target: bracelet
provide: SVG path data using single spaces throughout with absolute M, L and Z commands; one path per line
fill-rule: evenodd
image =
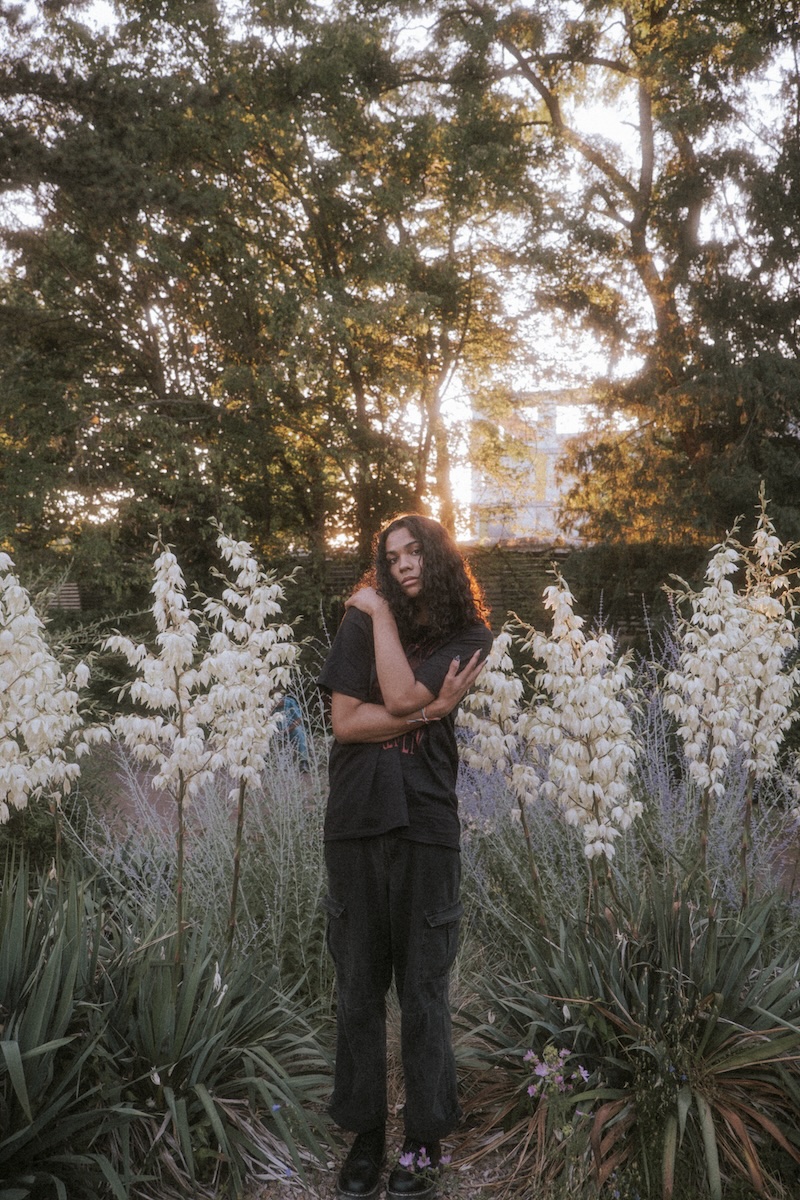
M 424 706 L 422 706 L 420 711 L 423 715 L 419 718 L 409 718 L 406 723 L 411 724 L 425 723 L 426 724 L 431 723 L 431 719 L 426 715 Z

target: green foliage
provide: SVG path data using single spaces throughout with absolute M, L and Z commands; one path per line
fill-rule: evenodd
M 441 413 L 446 384 L 458 366 L 480 363 L 508 341 L 497 280 L 476 254 L 462 255 L 455 244 L 475 213 L 450 187 L 451 131 L 420 105 L 399 105 L 402 80 L 387 20 L 246 4 L 240 18 L 253 34 L 244 39 L 217 14 L 198 24 L 193 6 L 170 4 L 144 9 L 123 4 L 113 25 L 91 37 L 75 15 L 43 9 L 39 20 L 17 20 L 3 89 L 18 150 L 3 185 L 23 189 L 40 222 L 25 231 L 5 230 L 10 262 L 2 282 L 0 376 L 10 402 L 0 415 L 7 533 L 31 559 L 56 544 L 72 549 L 77 577 L 115 603 L 139 586 L 142 554 L 157 531 L 177 547 L 187 573 L 205 583 L 211 544 L 205 519 L 214 516 L 233 532 L 247 524 L 271 551 L 299 545 L 321 558 L 327 524 L 356 536 L 363 554 L 381 517 L 436 493 L 452 515 L 449 473 L 451 449 Z M 473 194 L 485 191 L 473 170 Z
M 108 1102 L 93 1075 L 93 1065 L 102 1055 L 102 1029 L 92 995 L 91 978 L 97 968 L 98 927 L 84 886 L 74 881 L 62 888 L 32 878 L 23 859 L 7 858 L 0 902 L 0 1195 L 6 1200 L 20 1200 L 45 1194 L 91 1200 L 102 1192 L 124 1198 L 129 1181 L 118 1173 L 107 1151 L 107 1140 L 136 1116 L 122 1105 Z
M 693 583 L 701 583 L 706 557 L 706 546 L 684 544 L 677 546 L 659 542 L 600 542 L 573 550 L 563 568 L 580 612 L 597 613 L 606 629 L 637 639 L 637 647 L 643 654 L 648 652 L 648 633 L 670 621 L 668 598 L 664 588 L 674 574 Z
M 116 945 L 105 965 L 101 998 L 105 1013 L 104 1048 L 112 1068 L 105 1083 L 112 1095 L 135 1107 L 140 1116 L 118 1141 L 120 1160 L 134 1162 L 145 1181 L 143 1194 L 162 1196 L 176 1184 L 196 1196 L 215 1196 L 223 1185 L 240 1194 L 245 1178 L 290 1174 L 287 1159 L 301 1169 L 309 1150 L 321 1158 L 323 1125 L 308 1107 L 326 1085 L 313 1028 L 305 1022 L 297 998 L 278 993 L 274 974 L 265 978 L 254 974 L 252 964 L 244 955 L 220 974 L 206 929 L 195 928 L 185 940 L 181 967 L 174 964 L 174 936 L 153 931 L 144 943 L 119 926 Z
M 508 1069 L 511 1092 L 506 1107 L 510 1140 L 517 1143 L 518 1171 L 529 1165 L 526 1149 L 541 1120 L 540 1106 L 519 1104 L 532 1075 L 519 1056 L 526 1045 L 541 1055 L 550 1044 L 567 1049 L 589 1071 L 590 1079 L 568 1102 L 591 1116 L 591 1145 L 600 1183 L 629 1176 L 644 1181 L 643 1194 L 650 1196 L 695 1196 L 707 1180 L 711 1196 L 720 1197 L 720 1180 L 743 1176 L 759 1194 L 789 1195 L 800 1159 L 796 1114 L 800 1100 L 800 1001 L 794 953 L 784 942 L 785 903 L 780 895 L 755 903 L 735 916 L 701 911 L 672 879 L 652 879 L 644 894 L 628 893 L 610 909 L 562 917 L 555 927 L 540 928 L 536 911 L 509 914 L 506 936 L 525 965 L 525 975 L 501 971 L 483 980 L 482 994 L 497 1020 L 480 1028 L 495 1061 Z M 563 1169 L 563 1149 L 538 1146 L 546 1170 Z M 579 1138 L 579 1156 L 588 1154 Z
M 766 479 L 783 536 L 797 536 L 795 395 L 797 388 L 797 80 L 783 51 L 798 35 L 781 0 L 758 5 L 679 0 L 666 14 L 639 3 L 593 3 L 578 20 L 568 3 L 454 6 L 449 0 L 378 5 L 244 4 L 233 28 L 223 10 L 168 0 L 158 4 L 120 3 L 105 29 L 89 28 L 82 7 L 10 8 L 0 19 L 7 68 L 2 75 L 2 190 L 10 196 L 0 290 L 0 443 L 2 528 L 27 566 L 69 552 L 76 577 L 100 608 L 137 604 L 150 537 L 158 533 L 177 547 L 188 576 L 204 585 L 212 554 L 207 518 L 255 538 L 272 554 L 301 546 L 321 576 L 326 540 L 348 534 L 363 558 L 381 518 L 409 506 L 437 506 L 447 524 L 456 514 L 449 469 L 479 445 L 445 413 L 454 378 L 462 379 L 483 418 L 480 456 L 499 473 L 508 466 L 505 412 L 524 378 L 555 387 L 587 384 L 608 417 L 570 456 L 575 478 L 564 519 L 592 538 L 689 540 L 722 534 L 760 478 Z M 781 115 L 760 119 L 751 95 L 775 78 L 767 99 Z M 599 101 L 610 115 L 600 135 L 589 120 Z M 429 36 L 399 36 L 411 20 Z M 31 220 L 13 224 L 19 199 Z
M 56 835 L 54 818 L 47 806 L 40 803 L 35 803 L 22 810 L 12 809 L 8 821 L 0 826 L 0 854 L 4 857 L 11 851 L 25 853 L 36 869 L 48 869 L 56 854 Z
M 24 863 L 8 860 L 0 900 L 0 1178 L 4 1200 L 52 1193 L 60 1197 L 136 1196 L 215 1195 L 228 1186 L 240 1194 L 245 1177 L 280 1178 L 322 1154 L 324 1126 L 315 1109 L 325 1082 L 325 1063 L 299 997 L 288 997 L 276 988 L 275 972 L 261 973 L 245 955 L 219 972 L 207 925 L 188 931 L 183 967 L 174 965 L 174 933 L 165 935 L 157 888 L 148 906 L 123 885 L 110 893 L 99 878 L 80 883 L 74 875 L 54 885 L 32 879 Z

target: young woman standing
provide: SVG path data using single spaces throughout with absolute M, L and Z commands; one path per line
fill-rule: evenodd
M 334 740 L 330 758 L 330 790 L 325 822 L 325 850 L 328 875 L 328 941 L 337 977 L 337 1048 L 331 1115 L 339 1125 L 357 1135 L 338 1177 L 338 1196 L 349 1199 L 373 1196 L 379 1188 L 385 1148 L 386 1098 L 386 995 L 394 977 L 401 1009 L 401 1053 L 405 1086 L 405 1146 L 388 1180 L 388 1197 L 426 1197 L 433 1192 L 441 1138 L 453 1129 L 459 1118 L 448 996 L 449 973 L 455 956 L 460 914 L 459 822 L 455 789 L 458 761 L 454 729 L 455 708 L 477 678 L 492 641 L 482 595 L 454 542 L 438 521 L 410 513 L 393 520 L 379 535 L 370 579 L 347 602 L 345 615 L 318 681 L 330 694 Z

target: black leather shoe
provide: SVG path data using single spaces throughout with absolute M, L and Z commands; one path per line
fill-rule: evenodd
M 390 1173 L 387 1185 L 387 1198 L 397 1198 L 403 1200 L 409 1197 L 413 1200 L 433 1197 L 436 1191 L 441 1155 L 441 1147 L 438 1140 L 430 1140 L 427 1144 L 412 1138 L 406 1138 L 398 1165 Z
M 344 1200 L 364 1200 L 375 1195 L 379 1187 L 385 1147 L 385 1128 L 381 1127 L 357 1135 L 340 1171 L 337 1182 L 337 1195 Z

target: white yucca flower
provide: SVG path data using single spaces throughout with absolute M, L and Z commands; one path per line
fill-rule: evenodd
M 79 694 L 88 681 L 88 667 L 82 663 L 66 673 L 46 642 L 44 623 L 36 613 L 28 593 L 16 576 L 13 562 L 7 554 L 0 552 L 0 824 L 8 821 L 11 808 L 24 809 L 31 798 L 46 796 L 58 802 L 68 792 L 79 774 L 77 759 L 86 748 L 85 741 L 76 738 L 84 723 L 79 710 Z
M 255 782 L 263 768 L 268 746 L 281 721 L 275 707 L 280 697 L 288 690 L 298 652 L 291 625 L 270 620 L 280 617 L 285 596 L 283 586 L 260 568 L 249 542 L 233 540 L 220 529 L 217 544 L 224 563 L 236 574 L 232 580 L 226 580 L 221 600 L 206 599 L 205 611 L 214 629 L 201 671 L 207 689 L 208 715 L 213 768 L 224 769 L 237 785 L 232 794 L 237 795 L 239 785 Z
M 158 553 L 154 565 L 153 601 L 152 610 L 156 627 L 155 652 L 118 633 L 106 639 L 104 648 L 122 655 L 137 675 L 129 690 L 131 698 L 145 713 L 118 714 L 111 723 L 111 729 L 136 759 L 152 769 L 152 785 L 159 790 L 166 790 L 182 803 L 191 798 L 211 775 L 211 749 L 208 743 L 206 687 L 198 665 L 199 628 L 186 598 L 184 579 L 176 558 L 170 548 L 157 544 Z
M 793 705 L 800 677 L 800 668 L 787 665 L 799 641 L 794 623 L 796 588 L 792 587 L 786 565 L 791 549 L 781 543 L 768 516 L 762 490 L 758 524 L 750 547 L 741 546 L 734 531 L 715 549 L 707 569 L 705 585 L 698 593 L 687 587 L 672 592 L 679 604 L 689 604 L 690 615 L 678 619 L 679 657 L 676 668 L 667 675 L 665 707 L 675 716 L 692 778 L 703 793 L 711 797 L 723 795 L 727 772 L 734 756 L 742 755 L 748 773 L 754 781 L 774 770 L 785 734 L 793 719 Z M 744 572 L 744 589 L 738 593 L 730 577 L 742 568 Z
M 239 802 L 233 895 L 229 928 L 233 929 L 244 792 L 264 768 L 264 754 L 277 726 L 275 707 L 281 690 L 287 687 L 297 652 L 291 626 L 269 620 L 280 615 L 284 589 L 260 569 L 248 543 L 231 540 L 219 529 L 218 545 L 224 563 L 235 572 L 234 580 L 226 580 L 221 601 L 205 597 L 203 606 L 212 630 L 209 643 L 203 652 L 200 623 L 186 600 L 183 575 L 172 550 L 157 543 L 152 609 L 157 629 L 155 652 L 118 634 L 106 640 L 106 648 L 122 654 L 137 675 L 130 687 L 131 698 L 144 712 L 117 715 L 111 728 L 136 759 L 150 768 L 153 786 L 171 793 L 178 811 L 176 888 L 180 958 L 183 921 L 184 806 L 217 770 L 236 781 L 232 794 Z
M 525 753 L 512 772 L 512 787 L 521 795 L 535 795 L 537 791 L 559 803 L 567 822 L 582 829 L 586 857 L 613 856 L 615 839 L 642 813 L 642 803 L 634 799 L 629 786 L 637 749 L 627 705 L 631 675 L 628 655 L 615 658 L 613 640 L 606 632 L 590 638 L 583 632 L 583 620 L 574 613 L 574 601 L 564 577 L 556 573 L 556 584 L 545 589 L 544 604 L 553 613 L 553 628 L 550 638 L 531 628 L 524 642 L 533 658 L 545 665 L 535 674 L 537 690 L 529 706 L 519 714 L 518 729 Z
M 463 700 L 457 718 L 458 724 L 470 731 L 471 737 L 462 749 L 462 756 L 468 764 L 479 769 L 490 771 L 495 768 L 508 773 L 517 754 L 518 733 L 517 729 L 522 691 L 522 682 L 515 672 L 509 652 L 513 641 L 512 633 L 505 627 L 496 637 L 483 669 L 472 691 Z
M 495 640 L 491 653 L 471 695 L 463 700 L 460 721 L 472 734 L 461 753 L 469 764 L 486 770 L 499 769 L 506 775 L 525 826 L 525 804 L 540 794 L 554 799 L 561 807 L 568 823 L 581 827 L 587 858 L 614 855 L 614 841 L 642 811 L 642 804 L 633 798 L 629 784 L 637 749 L 626 704 L 631 674 L 628 655 L 615 660 L 613 641 L 607 633 L 588 639 L 583 631 L 583 620 L 573 612 L 573 598 L 563 577 L 556 572 L 556 583 L 544 591 L 544 604 L 553 613 L 553 630 L 549 638 L 528 627 L 522 648 L 544 666 L 535 676 L 536 691 L 528 702 L 523 701 L 523 683 L 514 670 L 509 652 L 515 637 L 506 627 Z

